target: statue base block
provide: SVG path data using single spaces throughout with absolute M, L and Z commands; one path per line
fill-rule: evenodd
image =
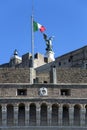
M 46 54 L 47 58 L 48 58 L 53 61 L 55 61 L 54 54 L 54 52 L 52 51 L 47 51 Z

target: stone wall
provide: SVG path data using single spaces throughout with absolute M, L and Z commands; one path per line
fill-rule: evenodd
M 56 73 L 57 79 L 57 83 L 87 83 L 87 70 L 86 69 L 76 68 L 64 68 L 58 67 L 60 68 L 56 67 Z M 48 83 L 52 82 L 49 80 L 53 78 L 52 77 L 51 67 L 47 66 L 47 68 L 44 67 L 46 66 L 42 66 L 42 67 L 36 69 L 37 75 L 38 79 L 39 77 L 39 82 L 42 83 L 44 82 L 45 77 L 47 77 L 47 83 Z M 41 78 L 42 77 L 44 78 Z
M 61 68 L 63 69 L 59 68 L 58 70 L 58 67 L 56 73 L 57 71 L 57 82 L 60 83 L 60 82 L 63 83 L 87 83 L 87 70 L 86 69 L 76 68 Z
M 35 83 L 53 83 L 51 82 L 52 76 L 52 74 L 50 70 L 51 70 L 50 67 L 43 69 L 45 68 L 41 67 L 39 68 L 35 70 L 34 70 L 31 68 L 8 68 L 0 69 L 0 83 L 30 83 L 34 82 L 32 81 L 33 79 Z M 74 68 L 56 68 L 57 83 L 87 83 L 87 71 L 86 69 Z
M 0 130 L 38 130 L 36 129 L 41 130 L 87 130 L 87 127 L 82 128 L 84 127 L 43 127 L 45 126 L 41 127 L 35 127 L 37 126 L 31 127 L 25 127 L 21 126 L 23 127 L 10 127 L 4 128 L 0 128 Z
M 50 59 L 45 57 L 41 54 L 40 53 L 36 53 L 34 57 L 35 68 L 36 68 L 45 64 L 48 64 L 44 67 L 46 67 L 51 65 L 50 62 L 53 64 L 55 64 L 56 67 L 71 67 L 69 68 L 74 67 L 80 68 L 78 67 L 83 68 L 87 68 L 87 46 L 85 46 L 83 47 L 78 49 L 65 54 L 56 58 L 54 62 L 50 61 L 51 60 Z M 18 62 L 20 61 L 18 59 L 14 59 L 10 61 L 13 63 L 8 62 L 10 63 L 7 63 L 0 65 L 0 69 L 2 67 L 14 67 L 12 66 L 19 67 L 31 67 L 31 62 L 32 64 L 31 58 L 32 60 L 32 55 L 29 53 L 25 54 L 22 56 L 22 61 Z
M 87 68 L 86 64 L 87 66 L 87 46 L 85 46 L 83 47 L 78 49 L 65 54 L 56 58 L 55 57 L 55 61 L 47 64 L 47 65 L 44 66 L 43 64 L 43 68 L 47 69 L 46 68 L 48 67 L 49 69 L 50 66 L 55 64 L 56 67 L 63 67 L 63 68 L 67 67 L 72 68 L 70 67 L 83 68 Z
M 51 84 L 33 84 L 35 85 L 24 83 L 25 84 L 18 83 L 20 84 L 0 84 L 0 97 L 3 98 L 10 97 L 19 99 L 22 98 L 26 98 L 24 99 L 31 98 L 29 99 L 34 98 L 32 99 L 36 98 L 34 99 L 38 98 L 37 99 L 39 98 L 44 99 L 71 99 L 75 98 L 76 99 L 80 99 L 82 98 L 87 99 L 87 84 L 62 84 L 64 85 L 60 84 L 55 85 Z M 40 88 L 46 88 L 47 90 L 47 95 L 45 96 L 41 96 L 40 93 Z M 21 90 L 19 89 L 24 90 L 26 90 L 26 95 L 19 95 L 17 94 L 17 90 Z M 69 96 L 68 94 L 66 95 L 61 94 L 61 90 L 70 90 Z
M 87 46 L 85 46 L 83 47 L 78 49 L 65 54 L 61 56 L 56 58 L 56 62 L 54 63 L 58 66 L 65 67 L 78 67 L 83 68 L 86 66 L 84 66 L 86 62 L 87 64 Z
M 68 130 L 80 130 L 80 128 L 83 130 L 87 129 L 87 96 L 86 98 L 87 92 L 87 84 L 61 84 L 63 83 L 57 84 L 38 84 L 20 83 L 4 83 L 0 84 L 0 129 L 4 130 L 6 129 L 17 130 L 15 129 L 22 130 L 27 130 L 28 127 L 31 130 L 35 130 L 38 128 L 39 130 L 43 129 L 44 130 L 48 129 L 51 130 L 59 130 L 61 127 L 61 130 L 64 130 L 65 128 Z M 70 94 L 68 95 L 62 95 L 61 90 L 70 90 Z M 45 94 L 41 95 L 41 87 L 42 89 L 46 88 L 47 92 L 46 96 Z M 25 92 L 26 90 L 26 94 Z M 24 91 L 24 95 L 23 93 Z
M 31 75 L 31 68 L 27 69 L 29 68 L 25 69 L 27 68 L 2 68 L 4 69 L 0 69 L 0 83 L 31 83 L 31 77 L 33 76 L 32 80 L 33 79 L 36 77 L 36 74 L 34 70 L 32 71 L 33 75 L 32 73 Z

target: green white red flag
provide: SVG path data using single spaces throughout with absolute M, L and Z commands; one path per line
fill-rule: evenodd
M 44 32 L 46 29 L 44 26 L 34 21 L 33 22 L 33 29 L 35 33 L 36 31 L 40 30 L 40 32 Z

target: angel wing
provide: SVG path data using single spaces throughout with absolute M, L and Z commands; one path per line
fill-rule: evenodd
M 43 34 L 43 36 L 45 40 L 46 42 L 47 40 L 47 35 L 45 34 Z
M 48 39 L 51 40 L 53 41 L 54 37 L 55 36 L 52 36 Z

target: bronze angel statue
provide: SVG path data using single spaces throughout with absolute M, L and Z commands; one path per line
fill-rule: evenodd
M 46 42 L 46 47 L 47 45 L 46 51 L 53 51 L 52 49 L 52 45 L 53 37 L 55 36 L 52 36 L 48 38 L 46 34 L 43 34 L 44 39 Z

